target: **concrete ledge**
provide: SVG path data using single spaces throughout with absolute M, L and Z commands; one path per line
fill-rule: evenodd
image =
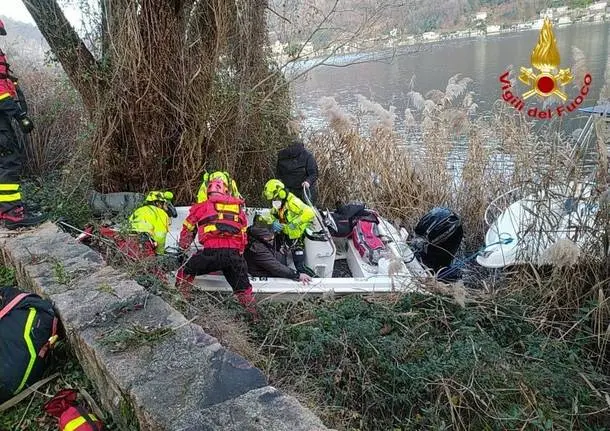
M 175 431 L 218 430 L 311 431 L 328 430 L 318 418 L 295 399 L 269 386 L 263 373 L 243 358 L 227 350 L 213 337 L 205 333 L 200 326 L 188 322 L 185 317 L 160 298 L 148 292 L 125 274 L 106 265 L 102 257 L 49 222 L 36 229 L 17 233 L 1 230 L 0 249 L 4 265 L 15 267 L 18 286 L 44 296 L 52 301 L 62 321 L 67 337 L 84 369 L 98 391 L 101 403 L 123 430 Z

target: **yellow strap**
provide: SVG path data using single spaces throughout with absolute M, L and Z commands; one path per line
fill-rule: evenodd
M 20 184 L 14 184 L 10 183 L 8 184 L 0 184 L 0 191 L 18 191 L 20 187 Z
M 19 191 L 18 193 L 8 194 L 0 194 L 0 202 L 12 202 L 21 200 L 21 194 Z
M 204 227 L 204 233 L 212 232 L 217 230 L 216 226 L 214 225 L 208 225 Z
M 7 98 L 11 97 L 10 93 L 6 92 L 8 93 L 4 93 L 0 94 L 0 100 L 3 100 Z
M 217 203 L 216 206 L 216 210 L 219 211 L 224 211 L 228 212 L 239 213 L 239 205 L 235 204 L 227 204 Z
M 192 231 L 193 231 L 195 226 L 186 220 L 183 222 L 183 226 L 186 227 L 187 230 Z
M 15 394 L 19 393 L 25 385 L 34 365 L 37 355 L 33 343 L 31 339 L 31 333 L 35 317 L 37 313 L 35 308 L 30 307 L 23 335 L 24 335 L 24 339 L 27 346 L 30 357 L 27 367 L 22 380 L 19 386 L 14 393 Z
M 63 431 L 75 431 L 77 428 L 86 423 L 86 419 L 82 416 L 78 416 L 80 417 L 75 418 L 70 421 L 64 426 Z M 92 414 L 87 415 L 89 416 L 90 421 L 94 422 L 98 421 L 97 417 Z

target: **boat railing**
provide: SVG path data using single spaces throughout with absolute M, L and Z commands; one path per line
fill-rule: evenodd
M 328 229 L 328 228 L 322 219 L 317 208 L 313 204 L 311 200 L 311 196 L 309 188 L 303 185 L 303 195 L 306 202 L 310 207 L 314 210 L 315 216 L 321 228 L 324 232 L 327 238 L 331 248 L 331 255 L 335 256 L 337 251 L 336 246 Z

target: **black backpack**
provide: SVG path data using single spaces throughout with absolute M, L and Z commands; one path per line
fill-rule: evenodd
M 0 287 L 0 404 L 11 398 L 28 386 L 41 379 L 46 366 L 46 353 L 53 345 L 57 337 L 58 320 L 50 302 L 42 299 L 40 296 L 11 287 Z

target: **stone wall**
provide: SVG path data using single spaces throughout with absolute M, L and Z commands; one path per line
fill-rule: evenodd
M 228 350 L 160 298 L 149 293 L 125 274 L 106 265 L 100 255 L 49 223 L 38 228 L 18 233 L 1 230 L 0 248 L 5 265 L 15 267 L 19 286 L 51 300 L 61 318 L 68 341 L 73 347 L 83 368 L 97 389 L 100 403 L 124 430 L 176 431 L 215 430 L 314 431 L 327 429 L 313 413 L 299 404 L 297 400 L 268 385 L 265 375 L 242 357 Z M 141 337 L 147 336 L 144 342 L 135 342 L 139 337 L 128 337 L 139 332 Z

